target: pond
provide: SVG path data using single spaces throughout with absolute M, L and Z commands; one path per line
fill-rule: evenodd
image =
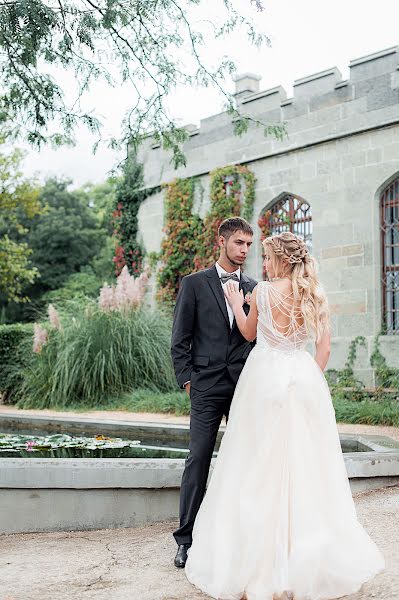
M 46 436 L 0 433 L 0 458 L 10 457 L 15 458 L 143 458 L 185 458 L 188 453 L 187 449 L 163 447 L 157 445 L 143 444 L 138 440 L 131 440 L 119 438 L 113 438 L 102 435 L 91 437 L 74 436 L 65 434 L 45 435 Z
M 136 458 L 186 458 L 189 448 L 176 448 L 174 440 L 170 438 L 170 445 L 165 445 L 165 440 L 161 441 L 156 439 L 142 441 L 102 435 L 90 436 L 78 436 L 63 434 L 33 435 L 17 433 L 0 433 L 0 457 L 25 458 Z M 340 440 L 343 453 L 350 452 L 366 452 L 370 450 L 368 446 L 357 443 L 344 443 Z M 216 456 L 219 443 L 213 455 Z

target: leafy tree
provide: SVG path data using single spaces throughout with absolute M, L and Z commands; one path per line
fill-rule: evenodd
M 198 21 L 195 28 L 190 17 L 199 5 L 206 5 L 204 0 L 18 0 L 4 0 L 0 5 L 1 88 L 0 117 L 14 135 L 24 135 L 28 141 L 39 146 L 47 142 L 55 144 L 72 143 L 75 126 L 83 121 L 93 132 L 100 132 L 100 122 L 97 116 L 79 109 L 81 98 L 95 80 L 103 80 L 114 86 L 127 82 L 133 87 L 132 104 L 124 120 L 123 140 L 110 140 L 111 145 L 128 141 L 135 148 L 145 135 L 152 134 L 168 149 L 172 150 L 176 165 L 184 163 L 181 145 L 188 133 L 169 117 L 165 103 L 168 96 L 179 85 L 216 86 L 224 96 L 238 133 L 244 132 L 251 117 L 241 114 L 236 110 L 233 97 L 225 91 L 222 80 L 236 69 L 233 60 L 225 58 L 213 68 L 202 59 L 201 48 L 205 43 L 204 28 L 212 25 L 215 38 L 226 36 L 240 28 L 244 30 L 250 42 L 256 45 L 268 43 L 267 37 L 256 30 L 252 22 L 237 11 L 232 0 L 219 0 L 219 6 L 224 12 L 223 24 L 219 26 L 209 20 Z M 66 103 L 63 88 L 48 71 L 68 70 L 74 73 L 78 89 L 78 99 L 70 106 Z M 281 135 L 282 127 L 263 124 L 267 133 Z M 247 0 L 259 10 L 263 8 L 260 0 Z
M 115 281 L 115 271 L 113 259 L 115 248 L 115 239 L 107 235 L 105 242 L 100 251 L 99 255 L 95 256 L 89 264 L 82 267 L 79 272 L 71 274 L 60 288 L 46 292 L 40 299 L 46 303 L 54 303 L 58 305 L 73 300 L 82 300 L 88 297 L 97 298 L 99 294 L 100 289 L 104 283 L 111 283 Z
M 37 269 L 32 266 L 29 259 L 31 251 L 26 243 L 10 238 L 11 231 L 16 231 L 20 237 L 26 232 L 22 221 L 28 221 L 40 212 L 39 191 L 35 182 L 24 179 L 20 170 L 23 154 L 18 148 L 9 153 L 0 153 L 0 293 L 8 300 L 19 302 L 26 299 L 23 294 L 24 288 L 35 280 L 38 274 Z
M 40 280 L 33 286 L 32 295 L 36 297 L 49 290 L 53 290 L 62 286 L 71 274 L 79 272 L 81 268 L 89 263 L 99 252 L 104 242 L 104 232 L 99 228 L 95 216 L 89 207 L 85 205 L 77 193 L 68 190 L 69 181 L 53 179 L 48 179 L 40 194 L 40 202 L 48 208 L 45 213 L 34 218 L 30 226 L 27 241 L 32 250 L 32 261 L 40 273 Z
M 81 198 L 82 202 L 92 209 L 98 221 L 99 226 L 106 231 L 111 236 L 113 231 L 112 220 L 112 213 L 114 208 L 117 189 L 119 182 L 119 177 L 109 177 L 105 182 L 97 184 L 87 183 L 77 190 L 75 191 Z
M 71 300 L 83 300 L 88 297 L 98 298 L 100 289 L 103 283 L 93 271 L 90 267 L 84 267 L 80 272 L 70 275 L 63 286 L 55 290 L 52 290 L 44 294 L 43 299 L 46 303 L 55 303 L 58 307 L 60 303 L 64 303 Z
M 101 282 L 102 285 L 105 282 L 109 283 L 115 281 L 115 268 L 114 261 L 116 241 L 115 238 L 107 235 L 102 246 L 99 254 L 94 257 L 89 266 L 92 271 Z
M 0 322 L 10 322 L 30 320 L 40 312 L 49 301 L 66 300 L 76 297 L 89 296 L 96 296 L 100 287 L 105 281 L 110 282 L 114 279 L 114 267 L 113 260 L 115 244 L 114 238 L 107 233 L 102 224 L 102 218 L 89 201 L 87 195 L 78 190 L 68 191 L 69 181 L 54 179 L 49 179 L 41 190 L 38 199 L 42 212 L 30 220 L 24 215 L 20 215 L 20 221 L 23 225 L 22 229 L 10 226 L 10 241 L 30 249 L 30 262 L 38 276 L 35 280 L 24 282 L 23 291 L 30 301 L 21 306 L 17 305 L 4 295 L 0 295 Z
M 97 278 L 97 282 L 101 284 L 115 280 L 115 271 L 114 260 L 116 240 L 114 236 L 114 224 L 112 215 L 117 202 L 118 189 L 121 184 L 122 176 L 113 176 L 108 178 L 103 182 L 98 184 L 86 183 L 80 188 L 76 190 L 83 203 L 90 208 L 97 221 L 99 229 L 103 231 L 106 236 L 99 254 L 94 257 L 87 268 L 83 269 L 84 270 Z M 76 282 L 80 281 L 83 283 L 84 279 L 73 276 L 73 282 L 70 289 L 75 291 L 76 287 Z M 68 281 L 66 286 L 70 287 Z M 91 287 L 94 289 L 94 282 Z

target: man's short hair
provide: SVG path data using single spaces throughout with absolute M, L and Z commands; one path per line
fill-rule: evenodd
M 244 219 L 240 217 L 232 217 L 224 220 L 220 225 L 218 231 L 218 235 L 224 237 L 227 241 L 231 235 L 238 231 L 242 232 L 249 235 L 253 235 L 253 230 L 250 224 Z

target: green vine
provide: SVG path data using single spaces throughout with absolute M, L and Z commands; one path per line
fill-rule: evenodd
M 380 350 L 380 337 L 382 332 L 375 337 L 373 348 L 373 352 L 370 358 L 370 364 L 375 369 L 376 383 L 377 387 L 399 389 L 399 370 L 388 366 L 385 359 Z
M 195 262 L 195 269 L 207 268 L 218 258 L 219 250 L 217 231 L 222 221 L 227 218 L 234 216 L 241 216 L 248 221 L 252 220 L 255 197 L 255 190 L 256 178 L 252 171 L 246 166 L 232 165 L 214 170 L 210 174 L 210 192 L 211 208 L 204 221 L 204 227 L 201 237 Z
M 397 414 L 399 414 L 399 405 L 396 403 L 399 398 L 399 377 L 399 370 L 387 366 L 385 357 L 381 354 L 379 342 L 380 334 L 375 337 L 373 353 L 370 358 L 370 365 L 374 368 L 376 377 L 376 387 L 372 389 L 366 388 L 364 384 L 355 377 L 354 370 L 358 347 L 367 345 L 364 336 L 357 336 L 351 343 L 349 347 L 348 357 L 343 369 L 339 370 L 330 369 L 325 372 L 327 381 L 331 389 L 334 402 L 349 401 L 355 402 L 361 404 L 366 404 L 372 402 L 382 405 L 386 402 L 389 410 L 396 405 Z M 378 419 L 384 416 L 379 414 Z
M 363 396 L 363 390 L 364 386 L 362 382 L 356 379 L 354 372 L 354 366 L 357 356 L 358 346 L 366 347 L 366 339 L 362 336 L 357 336 L 350 344 L 347 359 L 343 369 L 339 370 L 330 369 L 326 371 L 326 377 L 328 382 L 332 389 L 338 390 L 340 388 L 352 388 L 357 399 L 361 399 Z
M 143 167 L 133 158 L 127 159 L 122 168 L 122 175 L 118 183 L 116 190 L 115 208 L 112 214 L 114 227 L 114 234 L 117 240 L 115 248 L 115 255 L 113 259 L 116 275 L 119 275 L 123 267 L 127 265 L 130 273 L 134 276 L 139 275 L 143 269 L 144 251 L 137 239 L 138 229 L 138 212 L 141 204 L 153 191 L 143 190 Z
M 151 273 L 156 270 L 157 264 L 160 259 L 161 259 L 161 253 L 152 251 L 146 254 L 146 258 L 148 262 L 148 266 L 150 270 Z
M 202 228 L 202 222 L 199 216 L 192 214 L 195 184 L 193 179 L 176 179 L 165 186 L 166 190 L 165 210 L 166 214 L 166 224 L 164 228 L 165 236 L 162 242 L 160 258 L 163 264 L 158 273 L 158 281 L 157 300 L 168 306 L 172 306 L 175 301 L 182 277 L 194 271 L 194 261 Z

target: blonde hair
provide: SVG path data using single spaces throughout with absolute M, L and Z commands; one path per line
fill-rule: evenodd
M 329 329 L 329 312 L 327 298 L 318 280 L 317 273 L 317 262 L 310 254 L 305 243 L 301 238 L 290 232 L 285 232 L 266 238 L 263 242 L 264 250 L 267 246 L 271 250 L 276 273 L 281 273 L 291 278 L 294 298 L 294 302 L 299 302 L 301 311 L 307 331 L 318 341 L 323 333 Z

